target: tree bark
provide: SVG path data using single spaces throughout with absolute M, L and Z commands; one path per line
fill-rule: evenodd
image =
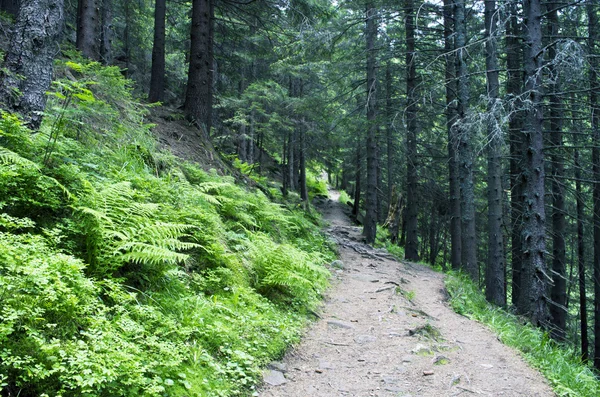
M 377 90 L 376 83 L 376 52 L 375 43 L 377 35 L 377 11 L 374 6 L 373 2 L 368 2 L 366 7 L 366 30 L 367 74 L 367 101 L 366 105 L 367 123 L 368 128 L 367 133 L 367 175 L 366 198 L 366 211 L 363 232 L 367 244 L 373 244 L 376 236 L 377 216 L 377 133 L 378 127 L 376 123 Z
M 100 8 L 98 2 L 100 0 L 79 0 L 78 5 L 77 31 L 76 42 L 77 49 L 87 58 L 98 61 L 100 58 L 100 44 L 98 39 L 101 31 L 100 26 L 101 19 L 100 16 Z
M 207 139 L 210 135 L 212 120 L 213 47 L 214 27 L 214 5 L 213 0 L 192 0 L 192 11 L 190 59 L 186 95 L 184 106 L 184 113 L 187 120 L 195 124 L 204 134 Z
M 64 0 L 22 0 L 18 16 L 13 30 L 13 34 L 3 67 L 2 80 L 0 86 L 0 97 L 6 109 L 21 114 L 29 126 L 34 129 L 38 128 L 42 119 L 41 112 L 45 109 L 46 101 L 46 92 L 50 86 L 53 73 L 53 62 L 55 55 L 59 52 L 58 44 L 64 21 Z
M 488 232 L 488 260 L 485 277 L 487 300 L 499 306 L 505 306 L 506 302 L 505 283 L 505 269 L 504 242 L 502 228 L 502 197 L 503 193 L 502 184 L 502 166 L 501 159 L 502 137 L 500 122 L 496 115 L 496 107 L 499 95 L 499 84 L 496 37 L 497 33 L 498 17 L 495 0 L 485 0 L 486 57 L 486 66 L 488 101 L 488 138 Z
M 475 282 L 479 282 L 479 267 L 477 261 L 477 250 L 475 216 L 475 202 L 473 172 L 474 163 L 472 127 L 468 126 L 466 122 L 469 99 L 469 88 L 467 64 L 465 4 L 465 0 L 455 0 L 455 37 L 457 82 L 458 86 L 457 95 L 457 112 L 458 120 L 456 125 L 458 137 L 459 167 L 461 198 L 461 220 L 462 228 L 461 232 L 462 266 L 465 271 Z
M 566 334 L 566 304 L 567 300 L 566 265 L 566 249 L 564 233 L 566 232 L 565 204 L 563 178 L 564 180 L 564 169 L 563 158 L 559 152 L 563 145 L 562 130 L 563 104 L 559 93 L 560 87 L 558 81 L 557 71 L 552 62 L 557 57 L 556 45 L 550 45 L 548 49 L 550 64 L 548 68 L 550 76 L 549 92 L 550 120 L 551 169 L 552 177 L 551 181 L 552 197 L 552 236 L 553 240 L 552 279 L 550 314 L 551 318 L 551 335 L 555 340 L 564 341 Z M 559 38 L 559 21 L 557 7 L 561 4 L 558 0 L 547 3 L 548 13 L 548 20 L 547 33 L 550 44 Z
M 599 63 L 597 59 L 598 54 L 597 49 L 597 45 L 600 38 L 600 33 L 598 30 L 598 10 L 596 1 L 592 0 L 587 0 L 588 28 L 588 44 L 590 56 L 590 71 L 589 75 L 590 83 L 590 103 L 592 131 L 592 166 L 593 178 L 595 182 L 593 188 L 593 231 L 594 241 L 593 274 L 594 296 L 594 367 L 600 371 L 600 92 L 598 74 L 598 69 Z
M 406 150 L 407 152 L 407 189 L 406 212 L 406 228 L 405 259 L 413 261 L 419 261 L 418 242 L 418 178 L 417 169 L 418 165 L 417 148 L 417 119 L 416 76 L 415 53 L 416 49 L 415 44 L 416 35 L 415 30 L 415 24 L 414 5 L 413 0 L 406 0 L 405 5 L 406 16 L 405 21 L 406 43 L 406 76 L 407 98 L 406 116 L 407 136 Z
M 507 67 L 508 73 L 506 91 L 511 103 L 509 119 L 510 182 L 511 188 L 510 200 L 511 214 L 511 266 L 512 270 L 511 299 L 512 304 L 517 306 L 521 289 L 522 281 L 521 273 L 523 256 L 522 239 L 522 225 L 523 201 L 521 173 L 521 165 L 523 141 L 522 134 L 522 104 L 520 97 L 522 90 L 523 75 L 522 70 L 522 48 L 520 42 L 521 31 L 517 7 L 517 0 L 509 2 L 509 18 L 506 24 L 506 39 Z
M 300 155 L 299 159 L 300 165 L 300 194 L 302 202 L 308 203 L 307 179 L 306 170 L 306 153 L 307 149 L 306 140 L 306 132 L 304 126 L 300 128 Z
M 581 340 L 581 355 L 582 361 L 587 362 L 589 359 L 589 347 L 588 326 L 587 309 L 585 256 L 585 243 L 584 230 L 585 216 L 584 212 L 585 204 L 583 199 L 581 181 L 582 177 L 580 156 L 579 149 L 575 149 L 574 154 L 574 174 L 575 178 L 576 198 L 577 228 L 577 253 L 578 275 L 579 299 L 580 328 Z M 575 131 L 573 143 L 576 148 L 579 144 L 577 130 L 574 128 Z
M 101 17 L 101 27 L 100 50 L 100 60 L 104 65 L 108 65 L 112 63 L 112 37 L 113 33 L 112 20 L 112 0 L 102 0 Z
M 458 270 L 461 266 L 462 249 L 461 224 L 460 189 L 460 185 L 457 152 L 457 145 L 458 139 L 456 135 L 456 129 L 452 127 L 456 120 L 456 110 L 455 106 L 457 85 L 455 79 L 455 73 L 454 44 L 453 40 L 454 34 L 454 23 L 453 14 L 454 4 L 453 0 L 444 0 L 443 10 L 444 24 L 445 75 L 446 107 L 446 124 L 448 139 L 449 198 L 450 212 L 450 241 L 451 246 L 450 259 L 451 265 L 454 270 Z
M 165 80 L 165 30 L 166 8 L 166 0 L 156 0 L 155 3 L 154 26 L 154 35 L 152 55 L 152 62 L 150 82 L 149 98 L 148 99 L 150 103 L 160 102 L 164 100 Z
M 362 171 L 361 162 L 361 146 L 362 140 L 360 136 L 357 139 L 357 143 L 355 157 L 355 175 L 354 198 L 354 203 L 352 213 L 354 217 L 358 220 L 360 213 L 361 186 L 361 175 Z
M 522 175 L 524 203 L 523 220 L 523 252 L 522 285 L 517 308 L 521 314 L 528 316 L 534 325 L 545 327 L 549 326 L 549 313 L 546 292 L 548 275 L 545 256 L 546 249 L 545 238 L 545 213 L 544 202 L 545 190 L 544 181 L 545 173 L 544 169 L 543 138 L 542 124 L 543 120 L 542 103 L 542 86 L 541 69 L 543 60 L 541 18 L 542 12 L 540 0 L 524 0 L 526 25 L 525 48 L 525 55 L 524 59 L 526 76 L 525 90 L 530 102 L 527 109 L 523 134 L 524 138 L 523 169 Z
M 386 119 L 386 137 L 387 159 L 387 184 L 388 214 L 386 214 L 386 219 L 389 214 L 389 208 L 391 208 L 393 200 L 394 162 L 394 156 L 395 152 L 394 148 L 393 129 L 393 115 L 392 92 L 392 84 L 391 61 L 386 62 Z

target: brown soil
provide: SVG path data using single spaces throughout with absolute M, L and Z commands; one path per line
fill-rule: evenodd
M 324 217 L 330 224 L 328 231 L 339 244 L 343 269 L 333 269 L 332 286 L 320 313 L 322 318 L 308 329 L 301 343 L 290 351 L 281 363 L 273 363 L 272 370 L 265 370 L 265 383 L 259 395 L 263 397 L 288 396 L 292 397 L 327 396 L 487 396 L 555 396 L 542 376 L 526 364 L 516 351 L 503 345 L 485 326 L 454 313 L 447 303 L 442 275 L 422 265 L 392 260 L 382 251 L 374 250 L 361 243 L 360 228 L 352 226 L 334 192 L 323 208 Z

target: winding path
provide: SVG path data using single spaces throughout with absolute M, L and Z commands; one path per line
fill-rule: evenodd
M 334 269 L 333 283 L 321 312 L 321 318 L 308 329 L 301 343 L 290 351 L 280 363 L 273 363 L 265 373 L 265 382 L 258 395 L 264 397 L 392 396 L 398 397 L 453 396 L 507 396 L 546 397 L 555 395 L 542 376 L 527 366 L 517 352 L 505 346 L 484 326 L 454 313 L 447 303 L 443 282 L 443 275 L 421 265 L 395 261 L 382 251 L 372 249 L 361 243 L 361 228 L 353 227 L 333 191 L 330 199 L 323 203 L 322 212 L 330 225 L 327 230 L 340 246 L 341 263 L 336 263 L 341 269 Z

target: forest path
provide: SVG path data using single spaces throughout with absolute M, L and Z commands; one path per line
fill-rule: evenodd
M 373 249 L 362 243 L 361 228 L 352 225 L 336 193 L 331 191 L 329 200 L 324 200 L 320 208 L 329 224 L 327 231 L 338 243 L 341 256 L 340 269 L 334 269 L 332 283 L 321 312 L 322 318 L 308 329 L 300 344 L 292 349 L 281 362 L 271 364 L 264 377 L 265 382 L 258 395 L 264 397 L 387 396 L 403 397 L 448 396 L 555 396 L 543 377 L 527 365 L 517 352 L 499 342 L 494 334 L 481 324 L 454 313 L 447 303 L 442 275 L 422 265 L 393 260 L 385 251 Z

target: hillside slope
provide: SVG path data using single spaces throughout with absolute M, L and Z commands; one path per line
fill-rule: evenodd
M 328 283 L 328 271 L 323 265 L 334 258 L 330 243 L 319 231 L 317 218 L 290 205 L 272 202 L 260 191 L 237 185 L 211 147 L 192 137 L 193 130 L 180 123 L 156 119 L 166 110 L 144 106 L 132 96 L 130 85 L 117 68 L 90 63 L 70 54 L 68 60 L 60 61 L 42 129 L 32 133 L 14 115 L 0 114 L 0 395 L 6 396 L 234 396 L 249 393 L 260 375 L 260 367 L 280 355 L 295 340 Z M 159 148 L 155 130 L 170 149 L 185 160 Z M 148 122 L 149 114 L 155 114 L 156 130 Z

